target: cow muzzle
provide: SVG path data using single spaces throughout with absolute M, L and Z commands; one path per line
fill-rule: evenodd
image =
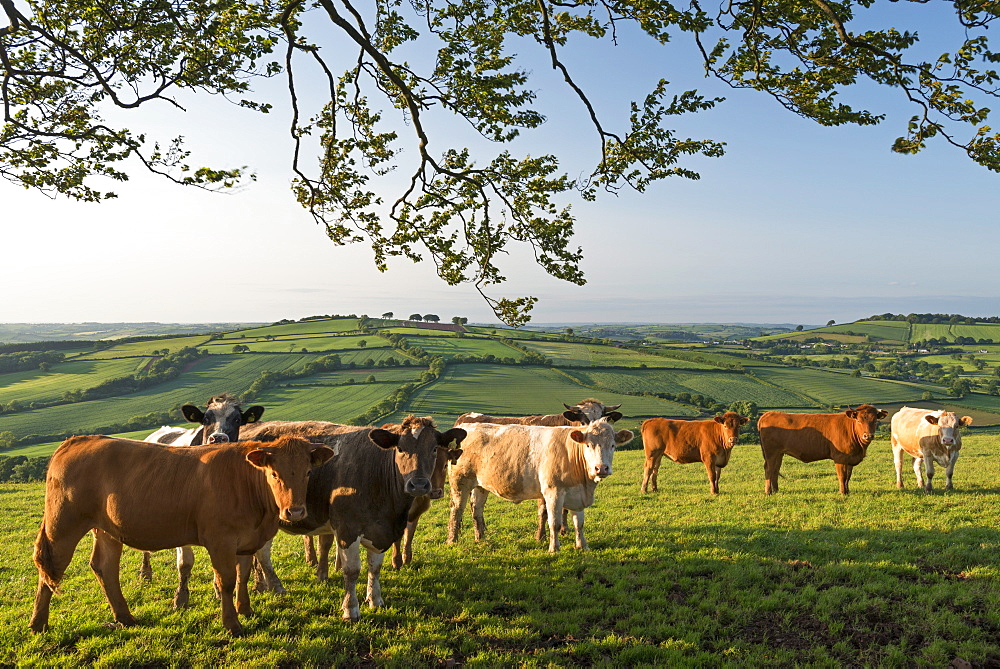
M 599 482 L 604 479 L 611 475 L 611 469 L 606 465 L 603 464 L 595 466 L 592 478 L 595 482 Z
M 432 489 L 428 496 L 430 499 L 434 500 L 439 499 L 443 497 L 444 492 L 443 488 L 435 488 L 437 489 Z
M 229 436 L 222 432 L 216 432 L 211 434 L 208 438 L 207 443 L 211 444 L 222 443 L 229 443 L 230 441 Z
M 281 519 L 290 523 L 302 520 L 306 517 L 307 512 L 304 506 L 298 505 L 300 506 L 295 506 L 289 507 L 282 512 Z
M 429 480 L 425 478 L 414 478 L 406 482 L 404 488 L 404 492 L 409 495 L 418 496 L 429 495 L 431 492 L 431 484 Z
M 942 437 L 941 442 L 946 445 L 953 445 L 955 442 L 954 438 Z

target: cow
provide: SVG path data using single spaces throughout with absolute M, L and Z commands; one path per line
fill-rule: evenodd
M 329 565 L 323 552 L 331 547 L 334 534 L 337 542 L 337 563 L 342 566 L 345 590 L 341 617 L 352 622 L 360 619 L 357 585 L 360 569 L 360 550 L 363 545 L 367 552 L 368 571 L 367 604 L 373 608 L 383 605 L 379 575 L 386 550 L 402 539 L 414 499 L 433 492 L 432 478 L 440 448 L 457 441 L 460 446 L 467 433 L 464 429 L 454 428 L 441 433 L 431 418 L 409 416 L 399 425 L 386 428 L 348 426 L 315 421 L 293 422 L 272 421 L 255 425 L 246 437 L 262 441 L 292 435 L 328 445 L 336 453 L 327 463 L 312 473 L 307 496 L 308 516 L 293 522 L 280 522 L 280 529 L 293 534 L 319 535 L 321 554 L 316 576 L 325 581 Z
M 617 432 L 605 417 L 583 426 L 556 427 L 475 423 L 466 425 L 468 435 L 462 445 L 463 455 L 449 471 L 451 490 L 448 543 L 453 545 L 458 539 L 464 509 L 471 495 L 475 538 L 478 542 L 485 535 L 484 506 L 490 492 L 515 503 L 529 499 L 545 499 L 549 524 L 549 551 L 555 553 L 559 548 L 559 532 L 564 504 L 575 511 L 576 546 L 584 551 L 588 548 L 583 529 L 584 508 L 592 505 L 597 484 L 612 474 L 612 461 L 615 446 L 625 444 L 632 440 L 634 434 L 628 430 Z
M 732 450 L 738 440 L 740 428 L 750 420 L 734 412 L 727 412 L 710 420 L 695 421 L 689 420 L 676 420 L 657 417 L 644 421 L 640 427 L 645 454 L 644 473 L 640 488 L 641 492 L 646 493 L 650 484 L 653 491 L 658 491 L 658 471 L 664 453 L 672 461 L 682 464 L 702 462 L 707 470 L 711 495 L 719 495 L 719 482 L 722 468 L 728 464 Z
M 292 523 L 305 517 L 307 485 L 310 470 L 332 457 L 331 449 L 292 437 L 268 444 L 250 442 L 172 449 L 137 441 L 94 435 L 71 437 L 62 443 L 50 460 L 46 482 L 44 515 L 34 547 L 34 562 L 40 575 L 30 627 L 35 634 L 48 628 L 50 602 L 81 538 L 92 529 L 95 539 L 90 564 L 108 600 L 117 623 L 127 627 L 136 623 L 121 592 L 120 561 L 123 544 L 146 552 L 194 544 L 206 546 L 215 571 L 215 582 L 221 594 L 223 626 L 234 636 L 242 632 L 238 615 L 252 615 L 247 584 L 253 553 L 276 534 L 279 520 Z
M 902 469 L 904 451 L 914 458 L 913 467 L 918 486 L 924 486 L 927 492 L 931 492 L 935 461 L 946 468 L 946 491 L 953 488 L 952 476 L 962 445 L 960 428 L 972 424 L 971 416 L 957 417 L 955 413 L 941 410 L 935 411 L 903 406 L 891 419 L 891 441 L 898 488 L 903 488 Z M 921 469 L 922 462 L 926 470 L 926 484 L 924 484 Z
M 849 494 L 849 481 L 854 467 L 864 459 L 868 447 L 874 439 L 878 421 L 886 417 L 888 413 L 867 403 L 855 408 L 832 414 L 799 414 L 770 411 L 764 413 L 758 420 L 758 426 L 765 470 L 765 494 L 778 492 L 778 478 L 783 455 L 788 454 L 804 462 L 831 459 L 835 462 L 841 495 Z
M 243 412 L 237 399 L 227 393 L 209 399 L 205 412 L 193 405 L 182 405 L 181 410 L 183 417 L 190 422 L 199 423 L 200 427 L 187 429 L 168 426 L 164 426 L 145 438 L 144 441 L 172 446 L 187 446 L 238 441 L 241 426 L 259 421 L 264 411 L 262 406 L 252 406 Z
M 463 414 L 456 420 L 455 425 L 469 423 L 515 424 L 545 426 L 570 426 L 587 424 L 602 417 L 606 417 L 613 422 L 622 419 L 622 414 L 616 410 L 622 405 L 606 406 L 598 400 L 591 398 L 583 401 L 572 407 L 562 403 L 567 410 L 558 414 L 512 417 L 494 416 L 472 412 Z
M 200 427 L 187 429 L 178 427 L 164 426 L 146 437 L 143 441 L 175 447 L 183 447 L 239 441 L 240 427 L 259 421 L 264 411 L 264 407 L 255 405 L 244 411 L 236 398 L 226 392 L 210 398 L 204 411 L 193 405 L 182 405 L 181 413 L 189 422 L 200 423 Z M 177 609 L 187 605 L 187 581 L 194 564 L 194 553 L 190 546 L 177 548 L 177 567 L 180 577 L 180 587 L 175 595 L 174 604 Z M 140 567 L 140 577 L 146 581 L 152 580 L 151 554 L 144 551 Z M 257 581 L 257 590 L 266 589 L 281 593 L 286 592 L 276 576 L 266 582 Z
M 622 404 L 607 406 L 593 398 L 587 398 L 573 407 L 563 403 L 566 409 L 563 413 L 557 414 L 516 417 L 504 417 L 473 413 L 462 414 L 455 422 L 456 426 L 467 423 L 518 424 L 556 427 L 557 426 L 573 426 L 584 425 L 603 417 L 612 422 L 616 422 L 624 416 L 618 410 Z M 535 538 L 540 542 L 544 539 L 547 522 L 547 514 L 544 498 L 537 501 L 538 525 Z M 567 505 L 564 509 L 562 528 L 563 535 L 567 530 Z

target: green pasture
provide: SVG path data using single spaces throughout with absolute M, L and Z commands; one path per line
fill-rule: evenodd
M 251 352 L 298 352 L 305 348 L 309 352 L 337 352 L 341 350 L 353 350 L 359 348 L 359 342 L 365 341 L 368 346 L 378 347 L 387 345 L 384 339 L 369 335 L 346 335 L 302 334 L 300 335 L 284 335 L 271 340 L 266 340 L 260 337 L 249 337 L 242 339 L 234 339 L 216 340 L 202 347 L 211 354 L 231 353 L 234 346 L 243 345 L 248 347 Z
M 591 351 L 588 345 L 576 343 L 558 342 L 539 342 L 535 341 L 525 342 L 519 342 L 530 350 L 534 350 L 553 361 L 555 365 L 589 366 L 593 364 Z
M 264 420 L 318 420 L 342 423 L 347 423 L 393 393 L 398 385 L 387 383 L 359 383 L 345 386 L 311 386 L 291 385 L 269 389 L 255 399 L 254 403 L 265 407 Z
M 111 379 L 133 375 L 143 370 L 151 358 L 125 358 L 110 360 L 73 360 L 53 365 L 49 371 L 35 370 L 0 374 L 0 401 L 7 403 L 15 400 L 27 403 L 34 402 L 49 402 L 61 399 L 66 391 L 89 388 Z
M 227 333 L 222 335 L 226 341 L 239 339 L 239 340 L 270 335 L 275 337 L 282 336 L 320 335 L 324 334 L 352 332 L 358 330 L 358 318 L 340 318 L 338 319 L 322 319 L 245 329 Z M 233 341 L 230 344 L 239 342 Z
M 385 334 L 400 334 L 408 339 L 412 337 L 454 337 L 456 332 L 449 330 L 440 330 L 428 328 L 410 327 L 391 327 L 384 330 Z
M 350 378 L 358 382 L 363 381 L 370 375 L 375 376 L 378 383 L 390 382 L 401 385 L 407 382 L 418 380 L 422 373 L 426 371 L 426 367 L 412 367 L 370 368 L 358 368 L 318 374 L 290 381 L 285 385 L 310 385 L 314 384 L 329 385 L 336 385 L 346 383 Z
M 30 434 L 55 434 L 67 432 L 82 434 L 92 433 L 99 427 L 120 422 L 154 411 L 165 411 L 176 405 L 189 402 L 202 406 L 211 396 L 226 392 L 236 395 L 242 394 L 263 371 L 281 372 L 299 367 L 316 357 L 302 354 L 288 355 L 231 355 L 208 356 L 201 360 L 191 369 L 176 379 L 149 388 L 140 392 L 115 397 L 50 407 L 44 409 L 0 415 L 0 431 L 10 430 L 18 437 Z
M 526 348 L 534 350 L 551 359 L 558 366 L 594 366 L 639 367 L 696 368 L 706 368 L 711 366 L 672 357 L 667 357 L 604 345 L 563 342 L 532 342 L 521 342 Z
M 166 349 L 170 352 L 175 353 L 185 347 L 199 347 L 209 341 L 211 335 L 199 335 L 180 337 L 148 340 L 118 344 L 106 349 L 74 357 L 75 360 L 102 360 L 114 358 L 142 356 L 152 356 L 154 351 L 162 351 Z
M 953 341 L 957 336 L 972 337 L 976 339 L 989 339 L 1000 342 L 1000 325 L 990 324 L 978 324 L 974 325 L 958 324 L 913 324 L 911 339 L 915 341 L 924 340 L 932 338 L 939 339 L 943 338 Z
M 375 348 L 371 349 L 365 348 L 366 349 L 344 350 L 332 352 L 340 358 L 343 365 L 354 365 L 358 367 L 368 366 L 373 363 L 378 364 L 380 361 L 392 358 L 398 361 L 402 361 L 409 358 L 405 353 L 389 348 Z M 414 359 L 410 358 L 412 364 L 418 364 Z
M 914 401 L 919 399 L 924 392 L 932 392 L 938 395 L 944 393 L 941 387 L 928 384 L 901 382 L 864 377 L 856 378 L 848 374 L 805 368 L 772 367 L 774 368 L 756 368 L 753 373 L 759 378 L 789 391 L 810 397 L 822 405 L 842 405 L 863 403 L 896 402 Z
M 572 405 L 586 398 L 596 397 L 606 404 L 622 404 L 621 412 L 627 417 L 622 426 L 631 427 L 637 424 L 631 417 L 646 417 L 662 415 L 693 415 L 694 411 L 680 405 L 655 398 L 639 397 L 591 389 L 576 383 L 569 377 L 551 368 L 474 364 L 448 366 L 441 379 L 416 391 L 411 397 L 404 410 L 392 418 L 408 414 L 433 416 L 440 425 L 450 425 L 461 413 L 476 412 L 502 416 L 536 415 L 558 413 L 564 410 L 563 404 Z
M 739 444 L 721 478 L 721 495 L 711 497 L 702 465 L 662 464 L 659 493 L 639 494 L 643 452 L 617 453 L 613 475 L 599 485 L 596 504 L 585 515 L 590 552 L 577 551 L 570 540 L 556 556 L 534 541 L 535 504 L 511 504 L 492 495 L 486 507 L 487 539 L 474 543 L 468 516 L 458 544 L 445 545 L 448 499 L 436 501 L 420 523 L 411 566 L 382 569 L 383 609 L 363 608 L 361 622 L 350 624 L 339 619 L 343 584 L 336 572 L 329 583 L 318 583 L 302 559 L 301 539 L 279 533 L 272 556 L 289 595 L 251 594 L 255 615 L 244 619 L 244 636 L 232 639 L 222 630 L 206 552 L 197 547 L 190 608 L 177 612 L 169 607 L 176 581 L 171 550 L 153 554 L 154 582 L 141 585 L 137 576 L 140 553 L 125 549 L 122 567 L 124 594 L 140 625 L 124 629 L 114 627 L 107 604 L 87 564 L 92 539 L 85 537 L 52 604 L 51 631 L 32 636 L 27 629 L 37 578 L 30 556 L 43 506 L 43 484 L 0 484 L 0 576 L 0 663 L 15 666 L 145 665 L 260 666 L 664 666 L 697 667 L 817 666 L 994 666 L 1000 662 L 1000 513 L 996 437 L 969 437 L 957 466 L 954 491 L 928 494 L 915 489 L 907 466 L 906 490 L 896 490 L 889 442 L 877 441 L 854 473 L 849 497 L 839 496 L 831 462 L 805 464 L 785 458 L 779 494 L 764 496 L 759 447 Z
M 519 360 L 525 355 L 520 351 L 504 344 L 499 341 L 490 339 L 465 337 L 459 338 L 453 335 L 449 337 L 437 336 L 406 336 L 411 347 L 420 347 L 432 356 L 442 356 L 447 359 L 459 356 L 467 357 L 472 356 L 480 357 L 488 355 L 492 355 L 499 359 L 508 358 Z
M 633 371 L 617 370 L 604 371 L 593 369 L 583 370 L 567 370 L 568 374 L 578 379 L 585 385 L 594 385 L 618 392 L 667 392 L 675 394 L 682 392 L 707 396 L 726 404 L 740 400 L 752 401 L 762 408 L 779 408 L 809 406 L 802 397 L 779 388 L 774 387 L 742 374 L 717 371 L 690 371 L 640 370 Z

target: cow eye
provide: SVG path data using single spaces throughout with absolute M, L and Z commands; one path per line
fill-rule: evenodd
M 272 478 L 276 479 L 277 481 L 278 477 L 278 476 L 276 472 L 272 472 L 271 474 Z

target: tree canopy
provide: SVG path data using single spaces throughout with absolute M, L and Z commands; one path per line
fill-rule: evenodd
M 1000 12 L 996 0 L 767 0 L 675 5 L 663 0 L 284 0 L 0 0 L 7 22 L 0 29 L 0 86 L 4 115 L 0 141 L 0 176 L 26 187 L 92 202 L 115 196 L 99 187 L 103 178 L 124 181 L 134 163 L 183 185 L 209 189 L 230 189 L 253 177 L 246 167 L 198 165 L 181 138 L 150 138 L 106 121 L 109 108 L 135 109 L 157 99 L 180 107 L 190 94 L 222 95 L 256 113 L 269 113 L 278 102 L 289 107 L 289 159 L 295 197 L 336 244 L 367 242 L 383 272 L 391 256 L 431 260 L 445 283 L 473 283 L 503 320 L 515 326 L 526 322 L 535 297 L 499 298 L 486 294 L 505 280 L 497 261 L 517 243 L 528 245 L 537 263 L 554 277 L 583 285 L 582 250 L 572 244 L 574 218 L 567 200 L 574 194 L 586 201 L 627 187 L 641 191 L 669 176 L 699 178 L 681 159 L 724 154 L 723 141 L 680 137 L 670 126 L 676 116 L 705 110 L 722 101 L 693 91 L 669 92 L 666 79 L 631 104 L 626 118 L 603 119 L 595 104 L 602 91 L 581 86 L 565 55 L 570 45 L 591 40 L 588 49 L 610 48 L 626 39 L 650 39 L 663 46 L 673 39 L 691 47 L 684 61 L 733 87 L 760 90 L 791 112 L 824 125 L 879 124 L 884 114 L 843 102 L 845 91 L 877 85 L 893 90 L 912 106 L 913 114 L 891 149 L 916 154 L 932 139 L 952 145 L 989 170 L 1000 171 L 998 136 L 987 126 L 990 99 L 998 97 L 998 75 L 986 32 Z M 542 57 L 592 124 L 595 164 L 564 168 L 558 152 L 518 156 L 510 142 L 545 122 L 525 59 Z M 900 19 L 948 6 L 957 42 L 942 53 L 927 57 L 915 32 L 882 24 L 889 5 Z M 482 143 L 456 141 L 431 118 L 458 119 L 481 136 Z M 286 100 L 258 98 L 255 79 L 284 76 Z M 304 100 L 315 95 L 317 76 L 322 83 L 322 106 L 307 109 Z M 405 176 L 391 188 L 383 185 L 393 171 Z

